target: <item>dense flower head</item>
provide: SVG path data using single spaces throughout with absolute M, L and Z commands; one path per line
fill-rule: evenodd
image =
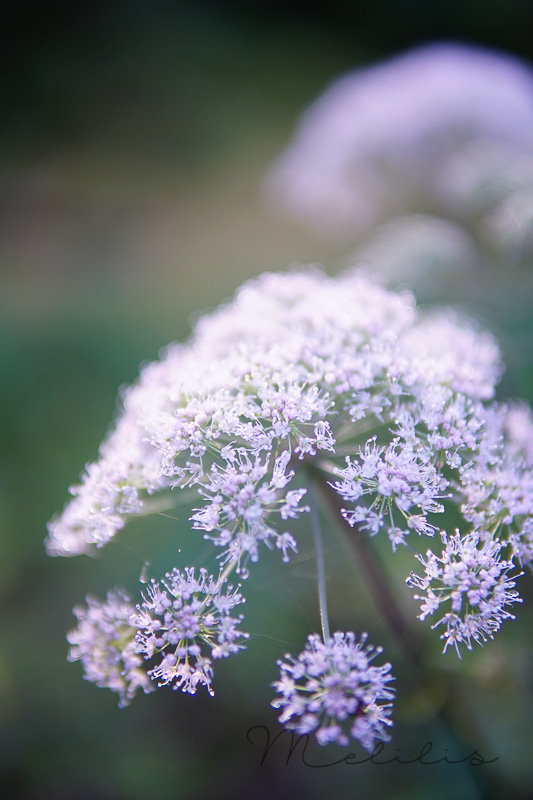
M 388 291 L 371 275 L 352 269 L 332 279 L 316 266 L 281 274 L 266 274 L 244 285 L 232 301 L 199 320 L 187 345 L 171 345 L 158 361 L 145 366 L 136 384 L 122 391 L 123 407 L 94 464 L 89 465 L 68 506 L 49 526 L 48 550 L 59 555 L 90 553 L 106 544 L 132 516 L 149 513 L 191 488 L 198 497 L 190 513 L 191 527 L 211 542 L 222 571 L 217 579 L 204 569 L 174 569 L 160 582 L 153 581 L 136 607 L 121 593 L 110 594 L 104 603 L 89 598 L 87 608 L 77 608 L 78 628 L 70 634 L 72 659 L 82 659 L 87 679 L 117 691 L 125 705 L 140 687 L 146 692 L 156 683 L 194 694 L 200 685 L 212 693 L 213 661 L 239 651 L 246 636 L 239 629 L 242 618 L 232 613 L 244 598 L 225 581 L 234 570 L 244 580 L 266 546 L 278 551 L 285 562 L 299 549 L 293 521 L 309 512 L 306 496 L 312 474 L 340 497 L 342 515 L 349 525 L 371 535 L 388 535 L 393 549 L 406 544 L 416 553 L 420 539 L 436 542 L 450 510 L 463 533 L 442 537 L 445 550 L 418 556 L 426 573 L 408 578 L 422 604 L 421 620 L 441 609 L 437 624 L 447 647 L 482 643 L 493 636 L 519 599 L 509 572 L 514 564 L 533 565 L 533 417 L 527 404 L 496 404 L 493 392 L 503 369 L 495 338 L 448 310 L 418 311 L 411 294 Z M 318 741 L 347 741 L 342 721 L 355 716 L 350 734 L 368 746 L 387 723 L 388 713 L 371 698 L 363 716 L 355 713 L 355 699 L 334 681 L 351 679 L 355 661 L 346 674 L 340 664 L 345 653 L 364 660 L 369 654 L 348 635 L 338 634 L 324 644 L 312 637 L 300 660 L 282 668 L 285 692 L 283 720 L 295 722 L 303 690 L 290 682 L 307 659 L 322 657 L 324 686 L 298 718 L 296 730 L 317 730 Z M 318 722 L 325 708 L 330 721 Z
M 468 215 L 482 211 L 515 188 L 533 183 L 533 71 L 515 57 L 455 43 L 433 43 L 415 49 L 369 68 L 357 70 L 336 80 L 303 116 L 292 142 L 272 168 L 266 182 L 267 196 L 292 217 L 328 237 L 347 240 L 362 229 L 392 215 L 435 208 L 454 217 L 456 213 Z
M 136 629 L 130 620 L 135 609 L 124 592 L 118 590 L 109 592 L 105 601 L 91 596 L 87 597 L 87 606 L 77 606 L 73 611 L 78 620 L 78 626 L 68 634 L 68 640 L 70 644 L 69 660 L 82 662 L 85 678 L 100 687 L 107 688 L 119 694 L 121 707 L 127 705 L 140 688 L 146 693 L 154 689 L 143 667 L 143 658 L 139 653 L 135 639 Z
M 526 403 L 497 403 L 493 397 L 503 369 L 495 337 L 448 309 L 419 310 L 411 293 L 388 291 L 375 276 L 354 268 L 332 278 L 316 266 L 263 275 L 245 284 L 229 302 L 198 320 L 189 343 L 169 346 L 157 361 L 144 366 L 136 383 L 122 390 L 120 411 L 95 463 L 89 464 L 64 511 L 49 523 L 48 550 L 53 555 L 91 554 L 108 543 L 133 516 L 149 514 L 195 494 L 189 513 L 191 529 L 210 542 L 204 561 L 219 560 L 216 576 L 203 567 L 176 567 L 160 581 L 152 580 L 136 605 L 120 590 L 75 609 L 78 625 L 69 635 L 71 660 L 81 660 L 87 679 L 118 693 L 124 706 L 142 689 L 146 694 L 158 685 L 193 694 L 203 685 L 211 696 L 215 662 L 241 651 L 249 634 L 241 632 L 243 595 L 227 581 L 234 572 L 244 582 L 268 547 L 285 563 L 298 551 L 301 526 L 293 524 L 309 515 L 315 550 L 323 637 L 311 634 L 302 653 L 281 662 L 273 706 L 281 710 L 280 722 L 300 734 L 314 734 L 320 744 L 358 741 L 368 750 L 389 735 L 393 694 L 389 664 L 375 666 L 372 662 L 381 651 L 366 644 L 366 634 L 328 633 L 324 552 L 316 494 L 322 493 L 349 538 L 352 528 L 364 536 L 387 536 L 394 550 L 405 544 L 423 565 L 424 575 L 413 572 L 407 580 L 421 606 L 419 620 L 434 615 L 445 646 L 460 650 L 492 638 L 519 599 L 514 568 L 533 565 L 533 415 Z M 452 536 L 444 530 L 450 518 L 459 528 Z
M 394 679 L 390 673 L 391 665 L 373 666 L 372 661 L 382 650 L 366 644 L 367 635 L 363 634 L 357 643 L 355 634 L 338 632 L 324 642 L 316 633 L 309 636 L 305 648 L 296 658 L 286 653 L 287 662 L 279 661 L 280 680 L 272 684 L 280 696 L 271 702 L 273 707 L 283 709 L 278 721 L 300 734 L 314 733 L 321 746 L 333 742 L 347 746 L 350 737 L 360 742 L 365 749 L 372 750 L 376 740 L 388 740 L 387 727 L 391 725 L 392 703 L 382 703 L 393 699 L 394 691 L 387 684 Z
M 196 577 L 194 569 L 188 568 L 183 572 L 176 568 L 160 583 L 153 581 L 131 619 L 136 628 L 136 642 L 138 651 L 151 661 L 158 660 L 157 664 L 147 673 L 153 680 L 157 680 L 159 686 L 171 684 L 175 690 L 179 688 L 184 692 L 195 694 L 198 685 L 205 685 L 209 693 L 214 694 L 211 686 L 213 671 L 211 658 L 218 659 L 237 652 L 243 648 L 242 641 L 249 635 L 236 629 L 244 617 L 231 617 L 231 611 L 245 600 L 241 594 L 221 578 L 216 579 L 203 568 Z
M 285 274 L 267 274 L 244 285 L 233 301 L 199 321 L 189 345 L 171 345 L 158 361 L 144 367 L 137 383 L 123 391 L 123 409 L 96 462 L 88 466 L 81 485 L 73 489 L 74 499 L 49 526 L 48 552 L 63 555 L 87 553 L 106 544 L 133 514 L 148 513 L 158 496 L 189 487 L 196 489 L 199 501 L 191 516 L 192 525 L 221 549 L 222 563 L 235 562 L 242 571 L 259 557 L 262 544 L 280 550 L 286 560 L 297 546 L 289 523 L 308 510 L 299 465 L 311 459 L 341 479 L 334 484 L 342 497 L 358 506 L 346 511 L 350 518 L 378 531 L 387 513 L 393 540 L 413 529 L 431 531 L 434 524 L 426 517 L 442 510 L 443 497 L 461 483 L 460 471 L 475 458 L 486 437 L 486 400 L 491 398 L 502 367 L 494 338 L 448 312 L 417 313 L 412 296 L 388 291 L 367 275 L 353 270 L 331 279 L 316 267 Z M 393 506 L 401 511 L 392 519 Z
M 78 606 L 73 610 L 79 625 L 67 635 L 70 646 L 69 661 L 82 660 L 85 678 L 100 687 L 108 688 L 120 695 L 120 706 L 128 705 L 140 688 L 146 693 L 155 690 L 155 683 L 160 686 L 171 684 L 175 688 L 193 695 L 199 685 L 205 685 L 210 695 L 215 694 L 212 688 L 213 672 L 212 659 L 224 658 L 243 649 L 243 642 L 249 635 L 237 629 L 243 616 L 232 616 L 233 609 L 244 602 L 243 596 L 220 575 L 217 579 L 202 568 L 196 577 L 194 568 L 186 568 L 184 572 L 176 568 L 160 582 L 152 581 L 140 603 L 136 607 L 122 589 L 109 592 L 105 601 L 89 596 L 86 606 Z
M 447 608 L 443 616 L 432 627 L 443 626 L 444 652 L 452 643 L 460 655 L 460 645 L 465 644 L 468 649 L 472 649 L 472 640 L 481 643 L 493 638 L 494 634 L 500 627 L 502 620 L 515 618 L 505 607 L 522 601 L 514 589 L 515 581 L 507 574 L 514 566 L 513 561 L 500 559 L 501 542 L 491 539 L 482 542 L 476 533 L 462 537 L 458 530 L 455 535 L 448 537 L 444 532 L 441 537 L 444 547 L 439 556 L 429 549 L 425 557 L 417 555 L 424 568 L 424 577 L 412 573 L 407 582 L 409 586 L 424 591 L 425 595 L 414 594 L 415 599 L 422 600 L 420 619 Z

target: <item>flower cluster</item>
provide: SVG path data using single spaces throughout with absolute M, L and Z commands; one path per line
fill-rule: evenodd
M 49 526 L 48 552 L 71 556 L 103 545 L 122 527 L 129 516 L 148 510 L 154 493 L 195 486 L 205 504 L 193 513 L 194 528 L 205 531 L 235 559 L 256 560 L 258 543 L 279 547 L 284 552 L 293 547 L 293 540 L 269 521 L 275 516 L 283 522 L 300 514 L 304 487 L 295 485 L 295 471 L 291 464 L 322 451 L 334 452 L 330 419 L 338 418 L 333 399 L 353 387 L 354 395 L 349 403 L 363 415 L 367 406 L 380 406 L 382 401 L 369 392 L 376 377 L 386 379 L 384 368 L 392 338 L 409 324 L 413 314 L 412 299 L 392 295 L 366 279 L 351 274 L 337 284 L 316 270 L 284 276 L 268 275 L 242 288 L 233 304 L 200 321 L 190 346 L 171 346 L 159 362 L 145 366 L 138 383 L 124 392 L 124 409 L 115 428 L 102 447 L 100 461 L 88 467 L 81 486 L 73 488 L 74 499 Z M 343 324 L 338 323 L 339 300 L 346 311 Z
M 227 585 L 222 575 L 217 580 L 203 568 L 195 578 L 194 570 L 189 568 L 183 573 L 175 569 L 159 584 L 153 580 L 141 602 L 135 607 L 124 591 L 109 592 L 106 602 L 93 597 L 87 597 L 87 605 L 73 609 L 79 625 L 67 635 L 70 643 L 69 661 L 81 660 L 87 680 L 119 693 L 121 706 L 127 705 L 140 687 L 146 694 L 154 689 L 153 680 L 158 686 L 173 684 L 173 688 L 195 695 L 198 684 L 205 685 L 210 695 L 215 694 L 211 686 L 213 673 L 211 660 L 226 657 L 241 650 L 248 634 L 237 630 L 243 616 L 231 617 L 231 611 L 244 600 L 238 591 Z
M 331 238 L 348 242 L 358 232 L 390 216 L 433 209 L 446 216 L 471 216 L 494 206 L 511 194 L 524 222 L 531 218 L 532 201 L 520 193 L 533 184 L 533 71 L 515 57 L 451 43 L 426 45 L 375 66 L 350 73 L 335 81 L 304 115 L 290 146 L 271 169 L 266 181 L 266 193 L 277 207 L 282 206 L 290 216 Z M 510 226 L 502 202 L 489 226 L 492 231 Z
M 107 688 L 119 694 L 121 706 L 126 706 L 140 688 L 146 693 L 154 689 L 143 667 L 143 661 L 135 641 L 136 628 L 130 623 L 134 608 L 123 591 L 108 592 L 106 602 L 91 596 L 87 598 L 87 606 L 78 606 L 73 610 L 79 625 L 67 635 L 71 646 L 69 653 L 69 661 L 81 660 L 85 678 L 100 687 Z
M 533 565 L 533 418 L 526 404 L 496 404 L 493 392 L 503 369 L 495 338 L 450 312 L 418 310 L 411 294 L 387 291 L 376 279 L 354 268 L 332 279 L 313 266 L 282 274 L 266 274 L 244 285 L 231 302 L 199 320 L 189 344 L 170 346 L 157 362 L 145 366 L 136 384 L 122 391 L 123 408 L 95 463 L 88 467 L 67 508 L 49 524 L 48 551 L 57 556 L 91 552 L 104 546 L 134 515 L 147 514 L 193 488 L 197 498 L 189 517 L 192 529 L 209 541 L 222 570 L 217 578 L 204 570 L 173 568 L 160 583 L 153 580 L 136 606 L 121 594 L 110 595 L 106 603 L 89 600 L 88 609 L 77 609 L 79 627 L 70 635 L 72 659 L 81 659 L 88 679 L 119 692 L 123 705 L 141 688 L 148 692 L 156 682 L 193 694 L 201 684 L 212 694 L 213 661 L 240 651 L 247 636 L 238 630 L 243 617 L 231 615 L 244 598 L 226 582 L 233 571 L 244 581 L 267 546 L 287 561 L 299 549 L 294 521 L 312 510 L 307 493 L 321 487 L 338 501 L 346 525 L 374 535 L 388 535 L 394 550 L 404 543 L 416 552 L 419 540 L 433 545 L 422 560 L 426 575 L 408 579 L 422 603 L 422 619 L 442 606 L 445 647 L 480 642 L 493 635 L 519 598 L 508 574 L 514 563 Z M 384 738 L 390 715 L 389 668 L 368 665 L 376 653 L 352 633 L 329 635 L 324 624 L 324 639 L 313 634 L 301 656 L 282 666 L 277 707 L 283 708 L 281 720 L 301 732 L 315 731 L 320 742 L 346 743 L 349 734 L 369 749 L 374 738 Z M 442 535 L 444 552 L 434 552 L 449 511 L 464 534 Z
M 442 511 L 441 496 L 451 482 L 442 467 L 458 470 L 471 461 L 484 438 L 485 412 L 481 401 L 491 397 L 501 370 L 498 348 L 491 337 L 448 315 L 417 315 L 412 297 L 388 292 L 363 274 L 351 271 L 334 280 L 315 269 L 283 275 L 267 275 L 244 286 L 233 303 L 201 320 L 189 347 L 172 346 L 159 361 L 144 368 L 138 383 L 124 392 L 124 410 L 102 450 L 101 460 L 88 467 L 82 485 L 73 489 L 74 497 L 61 516 L 49 523 L 49 552 L 64 555 L 88 552 L 107 543 L 129 516 L 148 511 L 155 494 L 194 486 L 203 502 L 191 515 L 193 526 L 220 547 L 224 564 L 236 562 L 241 569 L 258 558 L 261 544 L 280 549 L 286 560 L 297 544 L 285 524 L 308 510 L 297 464 L 313 458 L 324 465 L 329 454 L 329 469 L 344 479 L 335 485 L 342 497 L 355 502 L 361 494 L 373 510 L 367 521 L 368 504 L 360 502 L 352 521 L 363 521 L 376 531 L 381 525 L 383 497 L 389 512 L 394 504 L 403 519 L 391 521 L 394 538 L 413 528 L 428 530 L 426 514 Z M 348 466 L 342 471 L 340 454 L 349 455 Z
M 148 659 L 162 658 L 147 674 L 160 685 L 173 684 L 173 688 L 194 694 L 199 683 L 205 685 L 212 696 L 212 660 L 205 653 L 206 648 L 215 660 L 237 652 L 244 647 L 237 641 L 248 638 L 248 634 L 236 630 L 243 617 L 232 617 L 230 612 L 239 604 L 244 602 L 243 597 L 230 585 L 222 592 L 224 581 L 216 580 L 202 568 L 197 578 L 193 570 L 189 568 L 183 573 L 176 569 L 166 575 L 166 579 L 159 584 L 153 581 L 132 619 L 137 629 L 136 638 L 137 649 Z
M 452 643 L 460 656 L 459 645 L 465 643 L 468 649 L 472 649 L 472 640 L 482 643 L 492 638 L 504 619 L 515 619 L 504 607 L 522 601 L 514 589 L 515 583 L 507 574 L 514 566 L 513 561 L 500 560 L 501 542 L 489 539 L 482 543 L 476 533 L 464 537 L 458 532 L 449 538 L 444 532 L 441 537 L 445 548 L 439 556 L 428 549 L 426 556 L 416 555 L 425 568 L 424 578 L 412 573 L 407 582 L 409 586 L 425 592 L 425 596 L 415 595 L 415 599 L 422 600 L 420 619 L 424 619 L 449 603 L 450 610 L 432 627 L 445 626 L 441 638 L 445 640 L 444 652 Z
M 344 500 L 354 503 L 354 509 L 342 512 L 352 526 L 356 524 L 375 535 L 384 524 L 384 509 L 388 513 L 390 524 L 388 532 L 394 546 L 401 542 L 409 529 L 432 535 L 435 528 L 427 520 L 428 512 L 441 513 L 444 505 L 436 501 L 449 484 L 431 460 L 431 448 L 415 439 L 414 443 L 396 438 L 387 446 L 377 447 L 375 437 L 368 441 L 355 459 L 347 458 L 348 467 L 340 472 L 344 480 L 333 485 Z M 403 516 L 407 528 L 395 524 L 393 511 L 395 507 L 398 516 Z M 366 494 L 370 501 L 367 505 L 360 501 Z M 375 504 L 376 495 L 382 500 Z
M 287 654 L 288 662 L 279 661 L 281 678 L 273 685 L 280 697 L 271 702 L 274 708 L 283 709 L 279 719 L 286 727 L 300 734 L 314 733 L 321 746 L 333 742 L 347 746 L 350 737 L 359 741 L 367 750 L 371 750 L 377 740 L 389 739 L 386 729 L 392 722 L 390 718 L 392 703 L 380 704 L 383 700 L 392 700 L 395 692 L 386 685 L 394 679 L 390 674 L 391 665 L 387 663 L 380 667 L 372 666 L 371 661 L 382 652 L 380 648 L 366 646 L 367 635 L 363 634 L 357 643 L 355 633 L 349 632 L 345 634 L 338 632 L 324 642 L 317 634 L 309 635 L 305 649 L 295 658 Z

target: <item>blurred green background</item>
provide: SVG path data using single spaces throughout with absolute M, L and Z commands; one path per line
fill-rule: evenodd
M 192 313 L 218 304 L 245 278 L 298 261 L 334 264 L 339 254 L 266 210 L 258 191 L 265 171 L 287 142 L 300 112 L 341 72 L 435 38 L 458 38 L 533 58 L 533 5 L 526 0 L 457 0 L 447 3 L 383 0 L 370 3 L 330 2 L 143 2 L 43 3 L 21 0 L 1 10 L 5 38 L 1 124 L 0 363 L 3 385 L 1 402 L 0 587 L 3 614 L 0 641 L 0 791 L 11 800 L 149 800 L 323 797 L 330 792 L 341 798 L 472 798 L 485 796 L 473 773 L 488 779 L 493 796 L 528 798 L 533 780 L 531 718 L 533 713 L 531 577 L 521 580 L 525 604 L 493 644 L 458 663 L 453 653 L 441 660 L 435 636 L 427 636 L 428 659 L 434 666 L 434 699 L 456 691 L 456 727 L 466 746 L 474 741 L 487 758 L 501 756 L 494 767 L 375 765 L 311 768 L 274 749 L 261 767 L 262 744 L 247 741 L 248 728 L 262 724 L 277 732 L 269 685 L 276 677 L 275 661 L 287 650 L 298 651 L 317 622 L 313 560 L 304 558 L 283 571 L 277 558 L 265 558 L 250 584 L 247 629 L 255 634 L 248 651 L 219 665 L 216 699 L 161 691 L 119 712 L 116 697 L 83 681 L 80 664 L 67 664 L 65 633 L 73 625 L 72 606 L 91 592 L 102 594 L 117 583 L 134 589 L 144 561 L 151 561 L 155 577 L 175 563 L 177 546 L 194 551 L 200 539 L 188 531 L 186 512 L 136 523 L 97 559 L 48 559 L 44 552 L 45 523 L 67 501 L 67 487 L 76 481 L 85 462 L 93 460 L 115 410 L 118 387 L 135 379 L 140 362 L 155 358 L 161 345 L 187 337 Z M 440 757 L 451 743 L 396 649 L 396 645 L 341 551 L 328 554 L 337 589 L 330 602 L 337 627 L 370 631 L 372 641 L 385 643 L 399 680 L 394 747 L 412 759 L 429 739 Z M 509 366 L 501 392 L 533 398 L 531 264 L 477 288 L 468 299 L 471 309 L 499 334 Z M 414 617 L 403 583 L 409 565 L 394 578 L 401 601 Z M 310 761 L 323 764 L 344 754 L 313 749 Z

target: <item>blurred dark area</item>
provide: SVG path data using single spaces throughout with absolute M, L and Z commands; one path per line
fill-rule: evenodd
M 135 586 L 146 559 L 163 571 L 174 565 L 178 539 L 192 537 L 186 514 L 136 522 L 96 559 L 50 559 L 44 552 L 45 523 L 63 506 L 85 463 L 91 461 L 113 417 L 119 385 L 135 380 L 140 363 L 156 357 L 161 346 L 189 335 L 191 314 L 219 303 L 246 278 L 296 262 L 332 262 L 339 254 L 266 211 L 259 193 L 265 170 L 286 144 L 301 111 L 340 73 L 433 39 L 458 39 L 533 59 L 533 4 L 528 0 L 377 1 L 287 2 L 116 0 L 74 3 L 21 0 L 4 4 L 0 16 L 4 34 L 0 140 L 0 340 L 2 460 L 0 466 L 0 593 L 3 614 L 0 641 L 0 794 L 9 800 L 150 800 L 323 797 L 425 800 L 431 798 L 531 797 L 533 685 L 531 575 L 522 578 L 523 605 L 495 642 L 459 662 L 451 652 L 441 662 L 438 641 L 426 630 L 431 663 L 435 665 L 434 697 L 460 691 L 464 718 L 455 722 L 461 735 L 454 741 L 430 708 L 358 579 L 354 579 L 341 554 L 330 554 L 337 590 L 331 609 L 348 629 L 366 630 L 397 657 L 398 709 L 391 759 L 398 749 L 412 760 L 428 740 L 439 757 L 449 748 L 459 758 L 478 748 L 495 765 L 365 765 L 307 766 L 298 755 L 289 761 L 281 739 L 264 760 L 259 730 L 248 740 L 249 728 L 265 725 L 273 736 L 281 730 L 269 705 L 277 658 L 299 648 L 318 620 L 313 562 L 280 570 L 278 558 L 265 559 L 250 589 L 249 628 L 255 634 L 247 651 L 220 665 L 216 698 L 160 691 L 119 712 L 116 697 L 83 681 L 80 664 L 68 664 L 65 634 L 74 624 L 71 609 L 90 592 L 102 595 L 115 585 Z M 508 366 L 501 392 L 533 399 L 531 297 L 510 274 L 505 293 L 484 284 L 468 308 L 498 334 Z M 309 747 L 309 761 L 322 764 L 341 759 L 345 751 Z M 411 612 L 400 571 L 396 588 Z

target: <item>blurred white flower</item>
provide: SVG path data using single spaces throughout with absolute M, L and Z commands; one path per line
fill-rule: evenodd
M 448 165 L 466 146 L 470 153 L 488 148 L 493 155 L 483 163 L 484 178 L 490 181 L 490 167 L 499 148 L 504 150 L 503 164 L 509 162 L 509 151 L 515 159 L 533 152 L 533 70 L 512 56 L 454 43 L 438 43 L 424 46 L 372 67 L 352 72 L 335 81 L 303 116 L 292 142 L 273 166 L 266 180 L 266 193 L 272 204 L 325 236 L 348 242 L 362 229 L 386 217 L 409 211 L 436 210 L 453 212 L 465 170 L 457 170 L 460 186 L 455 188 Z

